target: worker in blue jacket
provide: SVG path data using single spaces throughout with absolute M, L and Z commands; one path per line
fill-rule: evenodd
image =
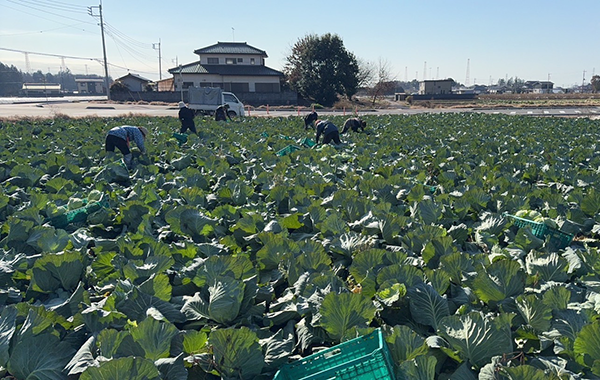
M 105 148 L 106 152 L 114 152 L 116 148 L 120 150 L 124 157 L 123 158 L 125 164 L 128 169 L 133 169 L 133 156 L 130 150 L 130 141 L 134 141 L 136 145 L 142 154 L 146 153 L 145 144 L 145 139 L 148 135 L 148 131 L 145 127 L 141 127 L 124 125 L 112 128 L 108 133 L 105 142 Z
M 327 144 L 332 141 L 336 144 L 341 144 L 339 132 L 338 128 L 331 122 L 327 120 L 316 120 L 315 124 L 316 126 L 316 143 L 318 146 L 320 136 L 323 135 L 323 144 Z

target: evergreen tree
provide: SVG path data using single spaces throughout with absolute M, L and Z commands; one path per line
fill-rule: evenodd
M 9 66 L 4 64 L 0 62 L 0 96 L 18 96 L 22 90 L 22 86 L 23 82 L 22 73 L 14 66 Z
M 340 94 L 350 98 L 357 92 L 359 68 L 357 60 L 354 55 L 346 50 L 340 37 L 329 33 L 320 37 L 316 35 L 308 35 L 302 38 L 293 46 L 291 54 L 287 57 L 284 71 L 291 87 L 304 97 L 326 106 L 332 106 Z

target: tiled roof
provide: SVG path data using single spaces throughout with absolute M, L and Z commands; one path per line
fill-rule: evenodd
M 131 77 L 140 81 L 145 82 L 150 82 L 150 80 L 142 77 L 139 75 L 130 73 L 122 77 L 115 79 L 115 81 L 119 81 L 124 79 L 128 77 Z
M 249 45 L 245 42 L 219 42 L 213 45 L 195 50 L 194 53 L 198 55 L 207 54 L 233 54 L 260 55 L 264 57 L 268 57 L 266 52 L 262 50 L 256 48 Z
M 181 74 L 212 74 L 234 76 L 284 76 L 281 72 L 262 65 L 201 65 L 199 61 L 193 63 L 181 66 Z M 180 73 L 180 67 L 176 67 L 168 70 L 171 74 L 175 75 Z

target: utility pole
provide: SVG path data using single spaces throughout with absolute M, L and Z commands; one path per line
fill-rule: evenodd
M 184 101 L 183 90 L 183 84 L 182 69 L 182 65 L 179 65 L 179 69 L 180 83 L 180 87 L 181 101 Z
M 158 50 L 159 69 L 159 80 L 162 80 L 162 76 L 161 59 L 161 41 L 159 37 L 159 41 L 157 44 L 153 43 L 153 49 Z M 154 47 L 158 44 L 158 48 Z
M 466 76 L 465 81 L 465 86 L 468 87 L 470 86 L 470 59 L 468 59 L 467 62 Z
M 103 51 L 104 64 L 105 76 L 105 83 L 107 94 L 107 100 L 111 100 L 110 93 L 109 79 L 108 72 L 108 68 L 106 50 L 103 19 L 102 12 L 102 1 L 100 0 L 99 6 L 92 6 L 88 7 L 88 14 L 94 17 L 99 17 L 100 22 L 101 32 Z M 93 9 L 98 7 L 99 12 L 99 16 L 93 15 Z
M 27 73 L 31 73 L 31 66 L 30 64 L 28 52 L 24 52 L 25 58 L 26 67 L 26 71 Z

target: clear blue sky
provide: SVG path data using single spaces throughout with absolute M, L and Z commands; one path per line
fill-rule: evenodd
M 589 82 L 593 74 L 600 73 L 600 51 L 596 42 L 600 33 L 600 0 L 520 0 L 484 1 L 480 0 L 358 1 L 324 1 L 306 0 L 297 2 L 232 0 L 220 2 L 180 0 L 172 2 L 156 1 L 104 0 L 102 4 L 104 21 L 107 25 L 106 42 L 110 76 L 116 78 L 131 72 L 152 80 L 159 79 L 158 41 L 161 48 L 162 78 L 170 77 L 167 71 L 178 63 L 188 63 L 198 60 L 193 50 L 224 41 L 245 42 L 268 53 L 267 66 L 281 70 L 293 44 L 307 34 L 334 33 L 341 37 L 346 48 L 362 60 L 374 62 L 381 60 L 388 63 L 397 80 L 452 78 L 466 84 L 468 71 L 469 84 L 494 84 L 501 78 L 518 78 L 526 80 L 551 80 L 557 86 L 569 87 Z M 26 71 L 26 50 L 31 70 L 56 73 L 64 65 L 74 74 L 103 73 L 102 64 L 89 58 L 102 59 L 101 35 L 98 19 L 88 15 L 88 6 L 94 6 L 93 13 L 98 14 L 99 1 L 0 0 L 0 61 Z

